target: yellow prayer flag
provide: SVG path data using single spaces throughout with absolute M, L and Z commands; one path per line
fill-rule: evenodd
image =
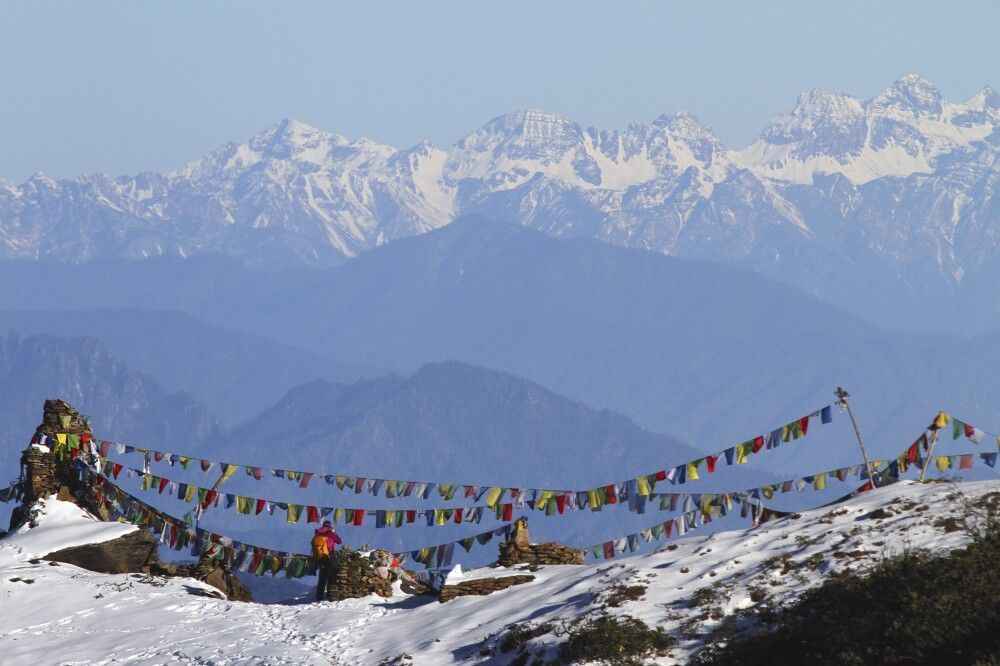
M 211 489 L 216 490 L 223 484 L 235 473 L 238 467 L 234 464 L 227 464 L 224 469 L 222 474 L 218 480 Z
M 649 482 L 647 476 L 641 476 L 636 479 L 637 483 L 638 493 L 643 496 L 647 496 L 651 494 L 651 490 Z
M 184 501 L 189 503 L 193 501 L 197 492 L 198 488 L 193 485 L 188 485 L 184 497 Z
M 495 506 L 501 497 L 504 489 L 500 487 L 491 487 L 486 495 L 486 505 L 490 507 Z
M 949 415 L 943 411 L 939 411 L 938 415 L 935 418 L 933 423 L 934 427 L 940 429 L 945 427 L 948 423 L 950 419 Z
M 56 436 L 57 443 L 57 447 L 61 447 L 67 445 L 67 435 L 64 433 L 57 433 Z
M 687 463 L 686 475 L 687 481 L 697 480 L 700 478 L 698 474 L 698 463 L 700 462 L 700 458 L 698 461 L 692 462 Z
M 823 474 L 819 474 L 814 477 L 813 488 L 818 491 L 826 489 L 826 475 L 824 472 Z
M 942 472 L 951 467 L 951 462 L 950 457 L 946 456 L 935 456 L 934 458 L 937 469 Z

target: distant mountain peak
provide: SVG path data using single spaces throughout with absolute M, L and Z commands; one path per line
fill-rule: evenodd
M 967 102 L 967 105 L 975 109 L 987 111 L 994 110 L 1000 110 L 1000 93 L 990 86 L 985 86 Z
M 907 74 L 899 79 L 872 100 L 873 107 L 884 110 L 893 109 L 911 112 L 916 115 L 939 116 L 942 111 L 942 93 L 932 83 L 916 74 Z
M 286 118 L 250 139 L 248 144 L 251 149 L 269 159 L 298 159 L 319 164 L 326 163 L 330 149 L 336 146 L 348 145 L 349 141 L 343 136 L 323 131 L 297 120 Z

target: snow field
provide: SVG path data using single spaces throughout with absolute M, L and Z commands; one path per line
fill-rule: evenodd
M 707 635 L 734 611 L 754 605 L 756 596 L 786 603 L 820 582 L 829 571 L 868 566 L 886 555 L 923 547 L 939 552 L 963 546 L 970 538 L 961 530 L 947 530 L 947 518 L 963 515 L 963 499 L 1000 491 L 1000 480 L 960 484 L 903 482 L 830 506 L 749 529 L 670 541 L 651 553 L 585 566 L 543 567 L 533 573 L 537 580 L 485 597 L 462 597 L 445 604 L 396 592 L 392 599 L 370 598 L 332 603 L 312 603 L 310 594 L 278 604 L 237 603 L 218 598 L 217 590 L 191 579 L 99 574 L 33 559 L 44 550 L 78 545 L 88 532 L 97 542 L 131 530 L 132 526 L 96 522 L 74 506 L 48 499 L 36 528 L 21 530 L 0 541 L 0 662 L 44 664 L 179 663 L 244 664 L 377 664 L 385 659 L 416 664 L 505 663 L 514 655 L 480 654 L 481 648 L 495 646 L 508 626 L 520 623 L 567 625 L 578 618 L 604 613 L 633 616 L 680 637 L 677 647 L 661 663 L 682 663 L 703 645 Z M 645 588 L 638 598 L 612 608 L 606 603 L 618 584 Z M 549 633 L 530 641 L 530 650 L 553 653 L 561 638 Z M 454 573 L 452 580 L 520 571 L 484 568 Z

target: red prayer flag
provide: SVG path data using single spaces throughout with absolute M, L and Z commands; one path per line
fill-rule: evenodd
M 558 513 L 563 514 L 565 509 L 566 499 L 565 493 L 555 497 L 556 504 Z
M 161 462 L 164 456 L 163 452 L 158 451 L 154 451 L 154 460 L 157 462 Z
M 415 522 L 416 514 L 416 510 L 406 510 L 406 522 L 411 523 Z
M 266 502 L 264 499 L 257 499 L 255 509 L 255 515 L 259 515 L 265 508 Z
M 916 463 L 919 455 L 918 445 L 916 442 L 910 446 L 907 451 L 906 458 L 907 462 L 914 464 Z
M 763 436 L 759 435 L 753 440 L 752 451 L 755 453 L 759 452 L 763 447 L 765 441 Z
M 207 472 L 209 470 L 211 465 L 211 461 L 205 460 L 201 460 L 200 463 L 201 468 L 203 472 Z
M 605 559 L 612 559 L 614 556 L 614 546 L 613 542 L 609 541 L 603 544 L 603 553 Z
M 112 470 L 113 477 L 117 480 L 119 475 L 123 468 L 121 464 L 115 463 Z
M 307 523 L 312 523 L 319 522 L 319 515 L 317 507 L 313 506 L 307 506 Z
M 301 488 L 307 487 L 310 481 L 313 476 L 313 472 L 304 472 L 301 476 L 299 486 Z
M 657 482 L 666 480 L 666 470 L 661 470 L 655 473 L 655 479 Z
M 800 430 L 803 436 L 807 435 L 809 424 L 809 416 L 804 416 L 799 421 Z
M 967 438 L 972 438 L 974 435 L 974 427 L 968 423 L 964 423 L 964 433 Z
M 159 492 L 161 495 L 166 488 L 169 483 L 169 479 L 163 478 L 162 477 L 159 481 Z
M 668 520 L 663 523 L 665 534 L 667 538 L 671 537 L 674 525 L 674 520 Z
M 512 510 L 513 506 L 512 503 L 507 503 L 503 505 L 503 521 L 512 521 Z
M 355 509 L 352 524 L 355 526 L 361 526 L 363 523 L 365 512 L 363 509 Z
M 461 524 L 463 516 L 462 517 L 463 512 L 461 508 L 457 508 L 454 513 L 454 524 Z
M 964 454 L 960 456 L 960 469 L 971 469 L 973 466 L 973 454 Z M 966 426 L 967 430 L 970 426 Z
M 606 496 L 606 500 L 607 504 L 617 504 L 617 500 L 616 487 L 613 483 L 605 487 Z
M 714 473 L 716 465 L 717 456 L 708 455 L 710 456 L 706 456 L 707 470 L 710 473 Z

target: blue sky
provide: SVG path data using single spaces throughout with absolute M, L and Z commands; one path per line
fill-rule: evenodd
M 283 3 L 250 1 L 60 3 L 31 1 L 0 4 L 0 176 L 20 182 L 39 169 L 56 178 L 103 170 L 114 174 L 173 169 L 228 140 L 242 140 L 286 116 L 353 137 L 364 136 L 402 147 L 427 139 L 445 146 L 495 116 L 514 108 L 535 107 L 565 114 L 588 126 L 621 127 L 681 109 L 694 113 L 730 147 L 748 144 L 772 115 L 790 109 L 800 91 L 818 86 L 870 97 L 905 73 L 916 72 L 933 81 L 949 99 L 964 100 L 986 84 L 1000 87 L 1000 2 L 828 2 L 782 1 L 759 3 L 590 2 L 584 1 Z

